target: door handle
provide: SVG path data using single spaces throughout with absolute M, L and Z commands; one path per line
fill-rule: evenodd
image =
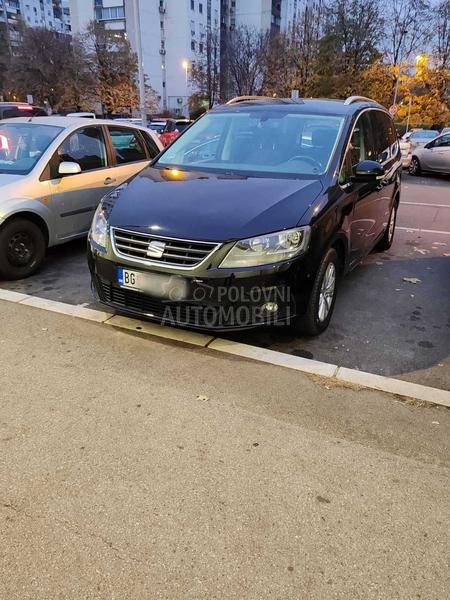
M 111 177 L 106 177 L 104 181 L 104 185 L 108 185 L 112 184 L 116 182 L 116 179 Z

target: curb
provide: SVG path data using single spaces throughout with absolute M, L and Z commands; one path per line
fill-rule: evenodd
M 16 303 L 112 326 L 117 328 L 135 331 L 149 335 L 229 354 L 328 378 L 332 378 L 338 381 L 401 396 L 450 408 L 450 392 L 401 380 L 347 368 L 327 363 L 294 356 L 245 344 L 222 339 L 210 335 L 169 327 L 84 307 L 41 298 L 0 288 L 0 300 Z

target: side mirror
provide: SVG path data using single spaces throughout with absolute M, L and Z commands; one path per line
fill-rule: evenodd
M 379 163 L 375 161 L 369 160 L 364 160 L 359 163 L 353 168 L 353 173 L 351 179 L 354 183 L 364 182 L 368 183 L 377 181 L 383 179 L 385 174 L 385 170 L 383 166 Z
M 62 176 L 73 175 L 81 173 L 81 168 L 79 164 L 75 162 L 68 161 L 64 161 L 62 162 L 61 162 L 58 168 L 58 174 Z

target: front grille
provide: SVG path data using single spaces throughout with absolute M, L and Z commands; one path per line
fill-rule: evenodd
M 220 246 L 216 243 L 166 238 L 144 234 L 113 228 L 112 231 L 112 236 L 114 251 L 119 256 L 151 264 L 157 263 L 184 268 L 192 268 L 198 266 L 205 260 Z M 149 255 L 149 247 L 151 242 L 157 242 L 165 244 L 161 257 Z

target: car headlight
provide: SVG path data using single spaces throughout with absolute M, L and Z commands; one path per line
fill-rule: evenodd
M 101 252 L 106 252 L 108 240 L 108 224 L 103 204 L 101 201 L 94 215 L 89 234 L 89 240 L 94 247 Z
M 280 262 L 288 260 L 305 252 L 308 246 L 310 235 L 310 227 L 300 227 L 250 238 L 238 241 L 231 249 L 220 265 L 220 268 L 232 268 L 257 266 Z

